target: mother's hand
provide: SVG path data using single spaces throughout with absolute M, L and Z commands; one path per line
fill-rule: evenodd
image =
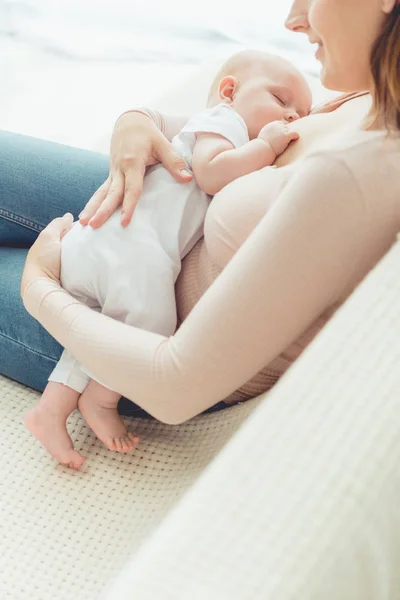
M 39 235 L 37 239 L 29 251 L 27 256 L 21 282 L 21 296 L 23 297 L 27 285 L 33 280 L 39 277 L 47 277 L 57 282 L 61 281 L 60 280 L 61 250 L 61 241 L 64 236 L 71 228 L 73 224 L 73 217 L 69 212 L 62 217 L 54 219 Z
M 139 112 L 127 112 L 118 119 L 115 125 L 111 141 L 110 156 L 110 170 L 108 178 L 95 193 L 86 205 L 79 219 L 82 225 L 89 225 L 94 228 L 100 227 L 115 211 L 122 204 L 121 224 L 126 227 L 130 222 L 142 190 L 145 171 L 146 167 L 161 162 L 172 175 L 179 181 L 185 182 L 191 180 L 191 174 L 185 170 L 185 165 L 183 160 L 173 149 L 170 143 L 149 117 Z

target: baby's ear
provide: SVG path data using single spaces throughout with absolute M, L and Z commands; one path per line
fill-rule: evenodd
M 219 86 L 219 97 L 223 100 L 230 102 L 234 100 L 236 94 L 239 87 L 239 83 L 237 79 L 233 76 L 229 76 L 231 75 L 225 77 L 220 81 Z

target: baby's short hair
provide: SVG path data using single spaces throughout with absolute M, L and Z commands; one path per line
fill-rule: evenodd
M 244 50 L 234 54 L 227 60 L 222 65 L 216 75 L 211 86 L 208 97 L 207 104 L 209 103 L 218 89 L 218 85 L 223 78 L 230 75 L 234 76 L 239 79 L 244 76 L 248 77 L 253 67 L 254 69 L 262 63 L 265 67 L 265 63 L 281 59 L 281 57 L 261 51 L 253 50 Z

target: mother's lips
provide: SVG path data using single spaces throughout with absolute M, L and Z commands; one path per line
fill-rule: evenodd
M 323 50 L 323 46 L 320 44 L 318 44 L 318 47 L 315 53 L 315 56 L 318 60 L 321 56 L 321 54 Z

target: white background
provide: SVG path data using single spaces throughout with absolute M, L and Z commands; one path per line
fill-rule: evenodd
M 286 32 L 282 23 L 290 5 L 290 0 L 246 0 L 242 3 L 224 0 L 138 0 L 0 0 L 0 128 L 90 148 L 110 130 L 118 114 L 138 102 L 149 103 L 192 72 L 194 65 L 224 57 L 242 47 L 262 48 L 277 52 L 291 60 L 307 74 L 318 74 L 318 65 L 313 56 L 314 51 L 304 37 Z

